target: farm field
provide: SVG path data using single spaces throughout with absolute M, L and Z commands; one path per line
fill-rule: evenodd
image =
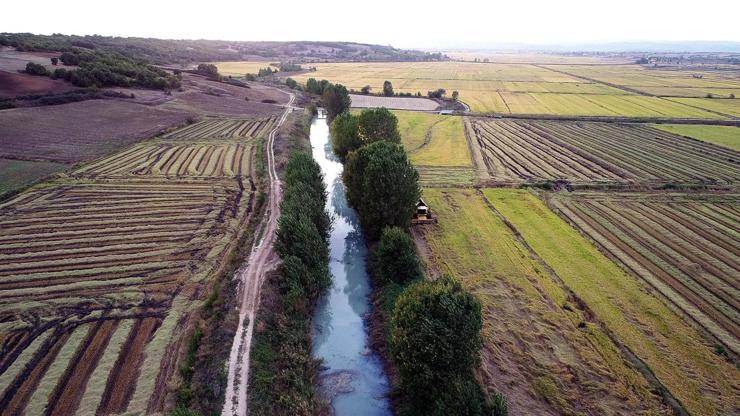
M 689 413 L 697 415 L 734 414 L 739 410 L 737 386 L 740 382 L 738 369 L 713 352 L 713 346 L 664 303 L 648 293 L 637 279 L 625 273 L 533 195 L 523 190 L 487 189 L 483 192 L 494 208 L 510 222 L 534 251 L 557 275 L 603 325 L 616 335 L 634 354 L 647 364 L 658 379 L 680 402 Z M 607 227 L 631 227 L 629 218 L 608 216 L 608 211 L 591 211 L 593 216 L 582 229 L 591 230 L 596 221 Z M 587 196 L 580 194 L 564 198 L 567 202 L 560 202 L 558 193 L 554 198 L 556 208 L 565 208 L 564 215 L 580 226 L 585 221 L 583 217 L 573 217 L 571 208 L 580 204 Z M 707 245 L 717 243 L 710 235 L 716 231 L 702 231 L 702 235 L 694 235 Z M 685 224 L 681 226 L 672 225 L 681 238 L 693 238 L 684 234 L 689 232 Z M 649 216 L 672 213 L 672 206 Z M 641 241 L 649 236 L 645 232 L 632 236 Z M 641 247 L 645 256 L 652 256 L 655 251 Z M 604 239 L 587 231 L 598 243 Z M 694 260 L 698 254 L 682 252 Z M 647 206 L 639 211 L 660 208 L 657 206 Z M 680 242 L 672 245 L 678 251 L 682 250 Z M 657 257 L 664 256 L 659 243 Z M 672 238 L 664 231 L 663 241 Z M 702 256 L 706 259 L 712 256 L 706 252 Z M 640 219 L 645 215 L 634 212 Z M 631 263 L 640 262 L 636 256 Z M 737 260 L 737 253 L 729 259 Z M 592 200 L 584 203 L 591 207 Z M 679 297 L 672 297 L 675 301 L 680 302 Z M 618 244 L 612 241 L 607 247 Z M 647 219 L 645 224 L 655 224 Z M 723 206 L 723 212 L 731 206 Z M 641 264 L 648 269 L 649 263 Z M 705 248 L 698 244 L 697 250 Z M 722 267 L 715 263 L 712 267 Z
M 256 75 L 260 69 L 268 67 L 274 70 L 278 68 L 271 65 L 269 61 L 227 61 L 225 62 L 216 62 L 215 64 L 217 67 L 220 74 L 227 76 L 244 77 L 247 73 Z
M 402 143 L 410 159 L 420 173 L 420 180 L 423 185 L 472 185 L 475 175 L 461 117 L 457 117 L 426 113 L 405 111 L 393 111 L 398 119 L 398 124 L 402 139 Z
M 740 128 L 732 126 L 713 126 L 697 125 L 675 124 L 656 124 L 651 127 L 675 134 L 692 138 L 720 145 L 740 152 Z
M 740 118 L 740 99 L 719 99 L 697 98 L 670 98 L 671 101 L 691 106 L 696 108 L 700 108 L 717 113 L 717 114 L 728 115 L 736 118 Z
M 438 108 L 439 104 L 433 100 L 425 98 L 399 97 L 387 97 L 368 95 L 354 94 L 350 94 L 351 104 L 352 108 L 367 108 L 384 107 L 389 109 L 404 110 L 432 111 Z
M 622 358 L 617 347 L 568 294 L 528 252 L 496 214 L 489 208 L 480 191 L 472 189 L 427 189 L 423 194 L 440 222 L 436 225 L 416 228 L 428 247 L 430 266 L 456 278 L 479 298 L 483 307 L 483 329 L 484 345 L 479 375 L 489 394 L 494 391 L 503 392 L 512 409 L 527 409 L 526 413 L 542 415 L 576 414 L 669 414 L 658 398 L 651 393 L 647 381 Z
M 164 110 L 160 108 L 115 100 L 89 100 L 61 105 L 3 110 L 0 119 L 0 157 L 43 159 L 63 163 L 76 163 L 97 158 L 167 129 L 185 123 L 191 115 L 183 111 Z
M 54 173 L 63 171 L 67 169 L 69 165 L 59 163 L 43 161 L 33 161 L 6 159 L 0 158 L 0 196 L 6 192 L 14 190 L 27 184 L 43 178 Z
M 643 95 L 634 86 L 620 87 L 619 70 L 628 73 L 626 85 L 644 75 L 646 85 L 654 87 L 688 86 L 717 88 L 721 90 L 740 88 L 736 80 L 719 79 L 710 82 L 711 74 L 705 80 L 684 76 L 671 78 L 671 83 L 661 83 L 661 74 L 650 72 L 637 65 L 542 65 L 526 63 L 479 63 L 449 62 L 399 63 L 316 63 L 317 71 L 297 75 L 292 78 L 304 83 L 309 78 L 326 79 L 357 90 L 368 84 L 376 91 L 380 91 L 385 80 L 392 81 L 395 92 L 423 93 L 443 87 L 449 94 L 454 90 L 459 91 L 461 100 L 470 106 L 473 112 L 494 112 L 506 114 L 534 114 L 580 116 L 607 116 L 690 118 L 730 118 L 731 112 L 719 112 L 709 106 L 673 101 L 659 97 Z
M 476 165 L 486 170 L 493 181 L 534 181 L 563 179 L 575 183 L 608 182 L 651 183 L 655 184 L 671 182 L 706 183 L 735 183 L 740 177 L 740 153 L 734 150 L 653 129 L 642 125 L 587 122 L 517 121 L 468 118 L 466 122 L 475 148 L 473 152 L 476 159 Z
M 737 231 L 740 215 L 737 210 L 740 199 L 737 195 L 652 194 L 578 193 L 566 196 L 557 194 L 550 199 L 551 205 L 566 219 L 577 226 L 621 262 L 623 266 L 652 286 L 735 353 L 740 353 L 740 326 L 738 276 L 740 272 L 740 237 Z
M 0 205 L 0 330 L 0 407 L 9 414 L 74 414 L 161 413 L 179 369 L 175 366 L 184 336 L 193 324 L 193 316 L 250 215 L 253 200 L 250 179 L 253 138 L 245 133 L 266 121 L 218 120 L 220 129 L 192 130 L 150 140 L 69 172 L 71 177 L 37 185 Z M 209 136 L 198 137 L 205 130 Z

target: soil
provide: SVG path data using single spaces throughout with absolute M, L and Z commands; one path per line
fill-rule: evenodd
M 60 80 L 53 80 L 50 78 L 42 76 L 34 76 L 26 74 L 14 72 L 0 71 L 0 99 L 9 98 L 25 95 L 45 94 L 49 93 L 56 94 L 66 92 L 75 89 L 73 86 Z

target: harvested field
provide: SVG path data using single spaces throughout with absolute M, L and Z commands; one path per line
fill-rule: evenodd
M 489 189 L 483 192 L 495 209 L 506 218 L 532 249 L 556 274 L 579 301 L 584 311 L 598 321 L 640 359 L 691 415 L 737 414 L 740 410 L 739 394 L 740 372 L 736 367 L 714 352 L 714 348 L 682 316 L 646 290 L 646 285 L 622 270 L 530 193 L 519 190 Z M 594 198 L 580 194 L 553 194 L 553 204 L 563 216 L 583 230 L 610 253 L 618 257 L 623 253 L 631 256 L 624 265 L 634 271 L 666 266 L 669 262 L 694 274 L 699 268 L 688 265 L 687 259 L 711 266 L 700 279 L 695 273 L 696 281 L 723 280 L 708 273 L 724 266 L 717 262 L 718 254 L 698 253 L 706 248 L 705 244 L 714 244 L 718 253 L 725 253 L 728 248 L 720 248 L 712 235 L 723 231 L 709 229 L 705 218 L 702 225 L 687 226 L 690 222 L 668 224 L 679 215 L 688 219 L 684 212 L 689 208 L 657 203 L 663 196 L 643 196 L 633 200 L 626 196 L 614 197 L 598 194 Z M 653 244 L 622 252 L 613 248 L 624 247 L 622 237 L 627 234 L 644 243 L 651 239 Z M 609 211 L 619 210 L 620 203 L 630 206 L 632 216 L 614 217 Z M 663 250 L 668 245 L 674 250 L 670 255 L 687 255 L 684 260 L 669 260 Z M 635 223 L 643 221 L 644 227 L 657 226 L 650 231 L 630 231 Z M 593 231 L 604 227 L 620 231 L 606 237 Z M 737 258 L 737 236 L 735 236 L 735 252 L 724 260 L 736 262 Z M 688 304 L 679 296 L 662 292 L 677 303 Z M 733 204 L 720 202 L 717 208 L 724 213 Z M 641 197 L 654 201 L 652 205 L 638 206 Z M 697 242 L 694 248 L 687 250 L 684 241 Z M 667 221 L 658 227 L 654 219 L 661 216 Z M 692 209 L 702 210 L 695 200 Z M 641 261 L 651 257 L 657 262 Z M 738 273 L 735 265 L 735 285 Z M 672 227 L 670 231 L 661 226 Z
M 651 127 L 678 135 L 689 137 L 699 140 L 723 146 L 732 149 L 736 151 L 740 151 L 740 127 L 728 126 L 689 125 L 683 124 L 656 124 Z
M 176 98 L 161 105 L 160 108 L 183 111 L 205 115 L 218 116 L 229 116 L 242 117 L 250 115 L 265 116 L 276 115 L 282 110 L 276 105 L 259 102 L 249 101 L 233 97 L 221 96 L 193 91 L 189 91 L 178 95 Z
M 147 137 L 151 137 L 168 128 L 185 123 L 190 116 L 187 112 L 169 110 L 116 100 L 90 100 L 63 105 L 3 110 L 0 114 L 0 156 L 24 159 L 37 159 L 68 163 L 73 163 L 90 160 L 112 152 Z
M 252 138 L 263 137 L 273 126 L 277 117 L 269 117 L 262 119 L 247 119 L 243 120 L 235 119 L 208 119 L 161 136 L 166 139 L 182 139 L 195 138 L 199 139 L 208 138 Z
M 0 46 L 0 71 L 14 72 L 20 70 L 25 70 L 26 65 L 28 62 L 32 62 L 51 67 L 51 63 L 50 58 L 59 56 L 61 54 L 57 52 L 20 52 L 11 47 Z
M 252 204 L 250 179 L 251 138 L 238 136 L 221 139 L 193 136 L 192 131 L 173 140 L 153 139 L 75 170 L 70 177 L 32 188 L 0 205 L 0 408 L 17 413 L 64 415 L 75 414 L 161 413 L 175 369 L 175 359 L 190 320 L 250 215 Z
M 587 122 L 515 121 L 494 121 L 483 119 L 469 119 L 468 130 L 473 136 L 473 143 L 479 147 L 475 154 L 482 159 L 477 164 L 485 167 L 492 178 L 497 181 L 534 181 L 563 179 L 574 183 L 603 182 L 659 183 L 674 182 L 705 183 L 735 183 L 740 177 L 740 152 L 660 131 L 645 126 Z
M 625 361 L 617 347 L 591 318 L 528 252 L 502 221 L 488 206 L 479 191 L 425 189 L 424 196 L 439 220 L 439 224 L 415 228 L 421 233 L 429 248 L 429 261 L 437 269 L 456 278 L 481 300 L 484 318 L 482 362 L 478 374 L 489 394 L 496 391 L 505 394 L 512 415 L 529 414 L 545 415 L 584 414 L 604 415 L 669 414 L 657 397 L 652 394 L 645 378 Z
M 216 62 L 215 64 L 217 67 L 220 74 L 228 76 L 243 77 L 247 74 L 252 74 L 256 75 L 260 69 L 269 67 L 274 70 L 278 68 L 271 66 L 269 61 L 227 61 L 223 62 Z
M 435 101 L 427 98 L 399 97 L 386 97 L 367 95 L 363 95 L 351 94 L 350 97 L 352 101 L 351 107 L 356 108 L 371 108 L 384 107 L 390 109 L 405 110 L 428 111 L 432 111 L 438 108 L 439 104 Z
M 740 199 L 738 195 L 620 194 L 580 193 L 573 195 L 555 195 L 550 202 L 561 215 L 580 229 L 616 258 L 626 268 L 641 278 L 735 353 L 740 353 L 740 282 L 740 237 L 737 233 L 740 215 L 737 210 Z
M 14 97 L 22 95 L 30 95 L 39 94 L 44 95 L 50 93 L 61 93 L 75 89 L 72 85 L 60 80 L 53 80 L 47 77 L 39 76 L 35 76 L 13 72 L 0 71 L 0 99 Z
M 43 161 L 31 161 L 7 159 L 0 158 L 0 195 L 46 177 L 54 173 L 63 171 L 67 169 L 69 165 L 59 163 Z

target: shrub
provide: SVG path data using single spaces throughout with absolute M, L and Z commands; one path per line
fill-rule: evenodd
M 49 72 L 44 65 L 39 64 L 32 62 L 28 62 L 25 69 L 25 72 L 31 75 L 48 76 Z
M 499 393 L 494 393 L 491 398 L 490 402 L 491 412 L 491 416 L 508 416 L 508 405 L 507 401 L 503 395 Z
M 372 254 L 372 265 L 375 276 L 383 282 L 388 282 L 392 281 L 401 284 L 411 280 L 419 279 L 423 276 L 420 262 L 416 254 L 413 241 L 407 232 L 397 227 L 385 227 L 379 242 Z
M 215 64 L 199 64 L 196 71 L 201 74 L 210 77 L 215 78 L 219 78 L 219 74 L 218 69 Z
M 393 96 L 394 92 L 392 84 L 390 81 L 386 80 L 383 85 L 383 95 L 386 96 Z

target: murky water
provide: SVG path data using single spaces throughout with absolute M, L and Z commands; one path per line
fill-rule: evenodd
M 324 174 L 328 197 L 327 208 L 334 217 L 334 225 L 330 238 L 330 267 L 333 285 L 319 301 L 314 313 L 313 326 L 313 356 L 324 360 L 320 375 L 324 386 L 332 398 L 331 402 L 337 416 L 378 415 L 391 415 L 388 397 L 388 382 L 379 356 L 370 350 L 367 330 L 363 318 L 369 311 L 369 278 L 366 272 L 367 247 L 356 212 L 347 205 L 344 187 L 341 180 L 342 165 L 333 155 L 329 140 L 329 129 L 325 119 L 315 118 L 312 123 L 310 135 L 314 158 L 320 165 Z

